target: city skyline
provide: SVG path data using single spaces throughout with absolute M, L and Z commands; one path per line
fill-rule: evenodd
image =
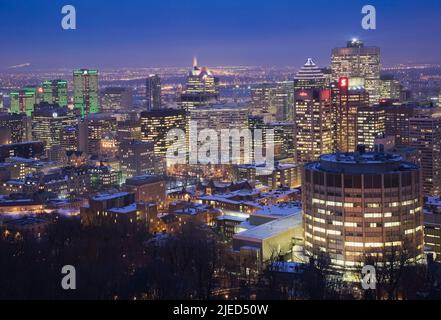
M 135 0 L 120 2 L 74 0 L 68 4 L 57 1 L 0 1 L 1 47 L 0 56 L 0 300 L 170 300 L 171 306 L 179 299 L 201 303 L 216 301 L 219 316 L 274 314 L 273 305 L 264 300 L 373 300 L 441 300 L 441 79 L 440 42 L 432 39 L 441 29 L 435 13 L 441 12 L 440 0 L 414 1 L 380 1 L 343 0 L 302 2 L 290 0 L 190 1 L 165 0 L 160 2 Z M 161 315 L 215 315 L 214 309 L 181 305 L 160 310 Z
M 77 0 L 70 2 L 77 10 L 77 30 L 63 30 L 60 23 L 62 18 L 61 9 L 64 3 L 44 1 L 28 1 L 24 3 L 10 3 L 0 2 L 0 19 L 12 28 L 0 29 L 0 37 L 9 39 L 8 50 L 2 52 L 0 70 L 21 70 L 87 66 L 93 68 L 187 66 L 190 58 L 197 54 L 202 60 L 201 64 L 210 66 L 253 65 L 269 66 L 302 65 L 309 56 L 320 66 L 328 65 L 331 48 L 344 45 L 345 41 L 352 38 L 363 38 L 367 46 L 378 46 L 382 48 L 382 65 L 402 63 L 440 63 L 437 53 L 441 48 L 441 44 L 433 39 L 433 35 L 441 32 L 441 27 L 436 22 L 436 13 L 441 7 L 439 1 L 425 1 L 424 6 L 412 1 L 401 1 L 398 9 L 392 2 L 370 1 L 377 9 L 377 30 L 362 30 L 360 23 L 362 17 L 361 8 L 365 5 L 364 1 L 332 1 L 315 1 L 323 10 L 312 11 L 309 4 L 279 0 L 269 6 L 260 1 L 223 2 L 208 5 L 199 1 L 180 3 L 174 0 L 158 3 L 150 3 L 134 0 L 123 6 L 112 3 L 88 2 Z M 31 29 L 33 37 L 25 36 Z M 14 23 L 20 17 L 20 24 Z

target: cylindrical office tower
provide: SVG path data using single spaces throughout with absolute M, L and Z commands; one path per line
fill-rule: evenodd
M 304 166 L 302 181 L 305 247 L 306 253 L 310 255 L 317 255 L 320 251 L 328 254 L 334 266 L 348 269 L 363 265 L 369 260 L 381 264 L 384 260 L 406 255 L 412 259 L 419 260 L 423 257 L 423 235 L 422 194 L 420 169 L 416 165 L 402 161 L 401 156 L 378 153 L 365 153 L 362 151 L 354 153 L 323 155 L 318 162 L 309 163 Z

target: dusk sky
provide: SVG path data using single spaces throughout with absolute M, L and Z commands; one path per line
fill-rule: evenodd
M 355 37 L 361 37 L 367 45 L 381 46 L 383 65 L 408 62 L 441 62 L 441 24 L 439 20 L 441 9 L 441 1 L 437 0 L 360 0 L 318 0 L 314 1 L 280 0 L 265 1 L 261 0 L 126 0 L 122 1 L 86 0 L 0 0 L 0 69 L 5 69 L 9 66 L 29 63 L 36 69 L 54 68 L 93 67 L 99 68 L 116 67 L 184 66 L 191 65 L 192 56 L 197 55 L 202 65 L 214 66 L 225 65 L 299 66 L 310 56 L 321 66 L 328 66 L 331 48 L 345 45 L 346 40 Z M 377 31 L 364 31 L 361 27 L 361 8 L 368 3 L 377 7 Z M 75 5 L 77 12 L 77 30 L 64 31 L 61 27 L 61 7 L 68 4 Z

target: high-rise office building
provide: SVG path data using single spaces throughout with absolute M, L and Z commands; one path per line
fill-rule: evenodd
M 274 152 L 275 158 L 277 155 L 277 145 L 281 145 L 276 142 L 276 139 L 274 129 L 270 121 L 265 121 L 265 116 L 253 116 L 249 116 L 248 121 L 248 128 L 252 131 L 254 136 L 259 129 L 261 133 L 261 139 L 252 139 L 252 148 L 251 152 L 252 156 L 252 162 L 255 163 L 259 159 L 255 159 L 256 151 L 262 150 L 266 147 L 266 142 L 272 140 L 274 143 Z
M 401 99 L 401 95 L 402 87 L 400 81 L 395 79 L 394 77 L 389 75 L 386 75 L 381 77 L 380 84 L 380 100 L 395 100 L 397 101 Z
M 168 132 L 173 129 L 180 129 L 186 132 L 187 124 L 187 114 L 185 110 L 165 109 L 159 109 L 141 113 L 140 117 L 142 137 L 142 140 L 146 142 L 154 142 L 154 152 L 156 156 L 165 158 L 168 148 L 175 142 L 167 138 Z M 186 149 L 185 142 L 183 142 L 182 148 Z
M 385 136 L 385 110 L 380 106 L 373 106 L 371 107 L 362 107 L 358 108 L 357 113 L 357 121 L 356 125 L 357 129 L 357 145 L 364 145 L 368 150 L 372 151 L 374 150 L 375 142 L 376 138 Z
M 197 124 L 197 131 L 208 129 L 212 129 L 217 131 L 219 142 L 221 138 L 220 136 L 221 130 L 236 129 L 240 131 L 248 129 L 249 106 L 237 104 L 214 104 L 209 106 L 196 108 L 190 111 L 190 117 L 193 122 Z M 220 161 L 222 155 L 230 154 L 230 144 L 224 144 L 220 143 L 219 146 L 220 147 L 219 160 Z M 233 161 L 248 161 L 250 154 L 243 154 L 244 149 L 243 142 L 240 142 L 241 155 L 239 159 L 233 159 Z M 194 136 L 189 136 L 190 143 L 197 143 L 197 132 L 194 132 Z M 232 145 L 233 149 L 237 147 L 237 145 Z M 193 149 L 197 146 L 190 145 Z
M 90 114 L 81 121 L 79 125 L 79 150 L 85 152 L 90 155 L 99 155 L 100 149 L 101 139 L 107 134 L 112 134 L 116 132 L 117 124 L 117 120 L 109 114 L 99 113 Z
M 219 132 L 223 129 L 237 128 L 238 129 L 244 129 L 248 128 L 249 106 L 238 104 L 214 104 L 212 105 L 191 110 L 190 113 L 191 120 L 196 122 L 199 130 L 208 129 L 213 129 Z
M 68 84 L 66 80 L 50 80 L 42 82 L 43 94 L 43 101 L 44 101 L 50 104 L 57 104 L 61 107 L 68 105 Z
M 27 87 L 10 93 L 11 103 L 10 108 L 10 112 L 15 114 L 24 113 L 30 117 L 34 109 L 34 105 L 40 102 L 41 100 L 40 98 L 42 89 L 34 87 Z
M 305 248 L 308 255 L 317 256 L 321 251 L 329 254 L 332 264 L 337 267 L 348 269 L 364 266 L 370 258 L 379 263 L 389 260 L 401 252 L 415 261 L 422 260 L 424 251 L 423 234 L 422 189 L 420 182 L 420 170 L 418 166 L 407 162 L 403 162 L 400 156 L 380 153 L 368 153 L 359 152 L 355 153 L 323 155 L 318 162 L 309 163 L 304 167 L 302 181 L 302 193 L 303 201 Z
M 75 125 L 77 121 L 76 116 L 66 107 L 60 107 L 56 105 L 47 104 L 45 101 L 44 103 L 40 103 L 34 111 L 32 117 L 32 136 L 35 141 L 43 141 L 47 150 L 53 147 L 61 144 L 62 132 L 64 127 Z
M 154 153 L 154 142 L 144 142 L 137 140 L 126 140 L 121 142 L 119 146 L 118 156 L 121 164 L 121 168 L 123 180 L 137 176 L 149 174 L 155 174 L 156 172 L 155 168 L 156 164 Z
M 198 67 L 196 57 L 193 62 L 193 69 L 189 73 L 186 82 L 185 88 L 181 94 L 180 103 L 183 109 L 187 111 L 201 106 L 205 106 L 211 103 L 215 103 L 219 100 L 218 80 L 207 67 Z
M 101 96 L 101 108 L 102 112 L 110 112 L 123 110 L 127 110 L 131 108 L 133 103 L 133 92 L 131 88 L 117 87 L 107 87 L 102 91 Z
M 428 196 L 441 196 L 441 115 L 434 113 L 430 114 L 417 116 L 410 118 L 409 127 L 409 145 L 416 148 L 419 152 L 420 160 L 422 171 L 424 194 Z
M 251 88 L 251 104 L 252 108 L 251 111 L 253 115 L 260 116 L 265 114 L 270 116 L 270 120 L 273 121 L 275 120 L 277 101 L 276 95 L 277 89 L 277 85 L 272 83 L 265 83 L 261 84 L 255 85 Z
M 297 164 L 301 164 L 318 159 L 320 155 L 333 152 L 333 140 L 332 131 L 333 127 L 332 118 L 332 111 L 331 90 L 325 86 L 325 76 L 310 58 L 306 63 L 300 70 L 295 77 L 295 102 L 294 106 L 295 132 L 295 159 Z
M 267 124 L 267 127 L 274 130 L 274 155 L 276 161 L 288 161 L 289 163 L 293 163 L 295 159 L 295 146 L 296 142 L 295 127 L 295 123 L 292 121 L 286 121 L 282 122 L 272 122 Z
M 75 108 L 79 109 L 82 117 L 84 118 L 87 115 L 91 113 L 98 113 L 100 109 L 98 91 L 98 70 L 79 69 L 81 70 L 74 70 L 73 74 L 74 82 L 74 102 Z
M 378 103 L 380 96 L 380 72 L 381 68 L 380 61 L 380 49 L 377 47 L 365 47 L 363 42 L 357 39 L 353 39 L 347 43 L 347 46 L 343 48 L 336 48 L 332 50 L 332 58 L 331 65 L 333 81 L 338 81 L 342 78 L 360 78 L 363 80 L 365 88 L 369 94 L 371 105 Z
M 295 151 L 295 126 L 294 122 L 274 122 L 266 121 L 265 117 L 261 116 L 250 116 L 248 119 L 248 127 L 253 133 L 254 139 L 252 140 L 251 153 L 253 162 L 257 161 L 254 157 L 256 148 L 257 152 L 266 148 L 267 141 L 273 141 L 274 149 L 274 156 L 276 161 L 283 161 L 288 160 L 292 163 L 294 161 Z M 256 139 L 256 130 L 261 130 L 261 139 Z
M 31 128 L 31 119 L 24 114 L 18 114 L 12 113 L 14 114 L 0 114 L 0 128 L 5 128 L 8 132 L 8 137 L 9 143 L 19 143 L 24 142 L 31 139 L 31 134 L 30 136 Z
M 349 88 L 349 83 L 348 78 L 341 78 L 338 84 L 333 87 L 333 102 L 335 125 L 335 146 L 336 150 L 344 152 L 351 152 L 355 151 L 358 144 L 358 135 L 357 124 L 358 110 L 369 106 L 369 95 L 364 88 Z
M 159 76 L 155 74 L 151 74 L 153 75 L 149 75 L 146 81 L 146 105 L 147 111 L 155 110 L 156 109 L 161 109 L 162 105 L 162 97 L 161 84 L 161 80 Z
M 305 89 L 317 88 L 321 88 L 326 87 L 327 80 L 324 73 L 317 66 L 311 58 L 308 58 L 306 62 L 300 69 L 297 73 L 295 77 L 294 86 L 296 90 Z
M 395 139 L 395 145 L 409 145 L 409 124 L 410 118 L 414 117 L 414 109 L 412 106 L 404 105 L 396 105 L 389 103 L 382 103 L 381 106 L 385 111 L 385 136 L 393 136 Z
M 124 121 L 119 121 L 117 124 L 117 137 L 119 141 L 128 140 L 141 140 L 142 138 L 141 128 L 141 124 L 139 120 L 126 120 Z
M 294 81 L 281 81 L 276 83 L 275 102 L 276 109 L 275 120 L 284 122 L 287 121 L 293 121 L 294 113 L 294 95 L 295 97 Z
M 79 133 L 78 124 L 70 126 L 65 126 L 61 131 L 61 146 L 64 151 L 78 151 L 79 143 Z

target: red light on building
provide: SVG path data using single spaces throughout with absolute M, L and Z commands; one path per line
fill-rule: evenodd
M 349 79 L 347 77 L 343 77 L 339 79 L 339 84 L 340 88 L 344 88 L 344 89 L 348 88 L 349 84 Z
M 299 93 L 299 96 L 302 97 L 308 97 L 308 93 L 304 91 L 303 91 Z
M 320 100 L 323 101 L 329 101 L 331 98 L 331 90 L 327 89 L 323 89 L 325 90 L 320 90 Z

